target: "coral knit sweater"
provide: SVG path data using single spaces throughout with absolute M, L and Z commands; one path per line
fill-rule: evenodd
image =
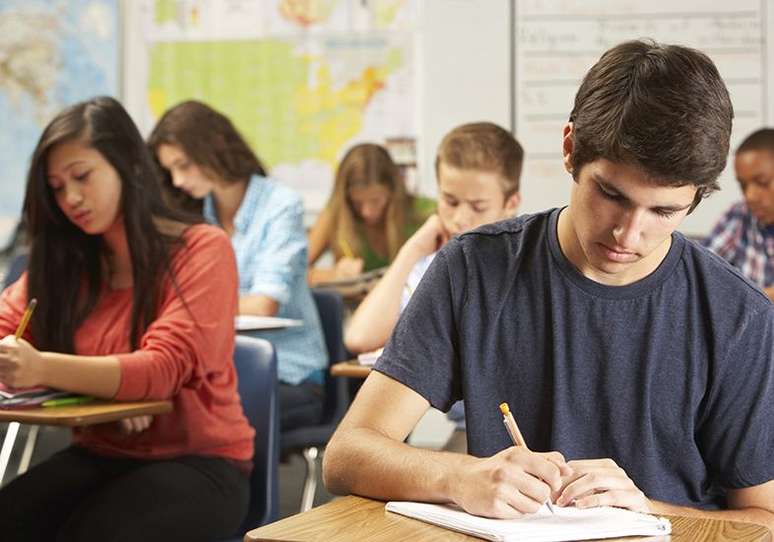
M 188 227 L 183 236 L 185 244 L 173 255 L 172 266 L 179 292 L 166 280 L 157 316 L 141 338 L 138 350 L 130 351 L 129 336 L 133 288 L 113 290 L 105 286 L 93 311 L 77 330 L 75 337 L 75 355 L 117 355 L 120 361 L 121 381 L 114 399 L 129 401 L 170 399 L 174 409 L 170 414 L 157 415 L 148 429 L 137 434 L 125 435 L 120 431 L 118 423 L 108 423 L 74 430 L 74 442 L 98 454 L 133 458 L 158 459 L 187 455 L 217 456 L 239 461 L 251 460 L 253 453 L 253 431 L 243 414 L 236 387 L 237 379 L 232 359 L 234 351 L 234 319 L 237 309 L 237 276 L 235 260 L 229 239 L 220 229 L 205 224 Z M 27 273 L 5 291 L 0 298 L 0 336 L 13 334 L 27 303 Z M 35 345 L 35 339 L 28 333 L 23 337 Z

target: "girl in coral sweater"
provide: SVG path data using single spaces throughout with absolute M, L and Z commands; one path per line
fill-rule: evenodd
M 237 310 L 237 275 L 233 251 L 225 234 L 215 227 L 190 222 L 162 205 L 153 161 L 135 125 L 120 104 L 111 98 L 96 98 L 63 110 L 45 129 L 31 159 L 24 210 L 31 241 L 28 271 L 2 294 L 0 304 L 0 382 L 14 387 L 45 386 L 112 400 L 170 399 L 174 406 L 172 413 L 76 429 L 72 445 L 0 489 L 0 530 L 5 540 L 208 540 L 233 534 L 243 519 L 248 502 L 253 433 L 241 410 L 232 358 L 234 347 L 234 316 Z M 39 300 L 26 334 L 17 341 L 12 334 L 31 298 Z

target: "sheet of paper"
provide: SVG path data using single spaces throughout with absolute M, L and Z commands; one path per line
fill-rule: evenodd
M 360 365 L 369 366 L 373 366 L 382 353 L 384 349 L 383 347 L 376 350 L 368 352 L 363 353 L 358 355 L 358 361 Z
M 299 320 L 284 318 L 263 316 L 247 315 L 237 315 L 235 321 L 236 331 L 260 330 L 283 329 L 289 327 L 295 327 L 303 325 L 303 321 Z
M 516 519 L 506 520 L 485 518 L 471 515 L 454 506 L 412 502 L 388 502 L 386 510 L 414 518 L 446 528 L 490 540 L 497 541 L 559 542 L 582 539 L 593 539 L 629 536 L 655 536 L 666 535 L 671 532 L 671 524 L 667 519 L 610 507 L 602 507 L 587 509 L 579 509 L 572 507 L 554 507 L 556 513 L 552 514 L 545 506 L 535 514 Z

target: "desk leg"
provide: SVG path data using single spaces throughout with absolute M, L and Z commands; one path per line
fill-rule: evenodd
M 0 454 L 0 484 L 1 486 L 16 438 L 20 425 L 18 422 L 10 422 L 8 426 L 7 430 Z
M 17 473 L 21 474 L 25 473 L 28 469 L 36 443 L 36 441 L 40 427 L 36 425 L 29 426 L 29 430 L 27 439 L 19 465 Z
M 301 503 L 300 512 L 305 512 L 311 509 L 313 506 L 317 482 L 317 464 L 318 450 L 315 446 L 302 449 L 302 454 L 306 464 L 306 476 L 303 489 Z

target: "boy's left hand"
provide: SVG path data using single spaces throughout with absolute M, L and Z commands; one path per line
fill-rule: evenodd
M 42 384 L 42 376 L 41 371 L 43 366 L 41 353 L 33 347 L 30 343 L 23 339 L 16 339 L 12 334 L 0 340 L 0 381 L 11 387 L 34 387 Z
M 573 505 L 579 508 L 587 508 L 601 506 L 613 506 L 646 513 L 651 511 L 650 502 L 641 490 L 637 487 L 624 470 L 611 459 L 599 459 L 575 460 L 567 462 L 573 471 L 571 475 L 563 479 L 563 486 L 556 501 L 559 506 Z

